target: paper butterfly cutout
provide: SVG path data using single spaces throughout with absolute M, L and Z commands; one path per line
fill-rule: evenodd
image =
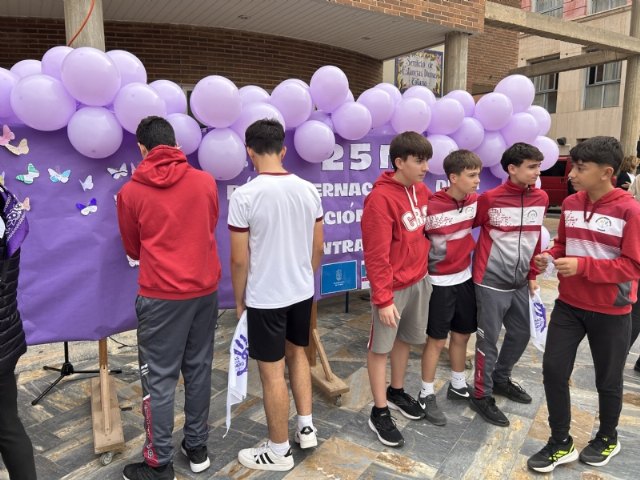
M 119 178 L 127 176 L 128 174 L 126 163 L 122 163 L 122 165 L 118 168 L 107 168 L 108 172 L 113 178 L 114 179 L 119 179 Z
M 82 187 L 83 191 L 91 190 L 94 186 L 92 178 L 92 175 L 88 175 L 84 181 L 83 180 L 79 180 L 80 183 Z
M 89 214 L 97 212 L 97 200 L 94 198 L 92 198 L 89 203 L 90 204 L 86 205 L 80 203 L 76 203 L 76 207 L 79 209 L 81 214 L 85 216 L 89 215 Z
M 139 260 L 135 260 L 128 256 L 129 255 L 126 256 L 130 267 L 134 268 L 139 266 Z
M 7 125 L 3 125 L 2 137 L 1 135 L 0 138 L 0 145 L 6 146 L 11 140 L 15 139 L 15 134 L 11 131 Z
M 27 154 L 29 151 L 28 143 L 26 137 L 19 142 L 18 146 L 15 146 L 8 143 L 3 146 L 15 155 L 20 155 Z
M 114 200 L 114 201 L 117 207 L 117 194 L 113 196 Z
M 71 171 L 72 170 L 68 169 L 61 173 L 53 169 L 49 168 L 48 171 L 50 178 L 51 182 L 56 183 L 60 182 L 61 183 L 66 183 L 68 182 Z
M 25 199 L 21 202 L 20 203 L 20 208 L 22 208 L 22 210 L 29 211 L 31 210 L 30 203 L 30 199 L 29 197 L 25 197 Z
M 27 167 L 27 174 L 20 174 L 16 176 L 16 179 L 28 185 L 32 184 L 34 181 L 34 179 L 40 176 L 39 172 L 32 163 L 29 163 Z
M 133 162 L 131 162 L 130 165 L 131 171 L 131 175 L 133 175 L 134 174 L 137 167 L 135 166 Z

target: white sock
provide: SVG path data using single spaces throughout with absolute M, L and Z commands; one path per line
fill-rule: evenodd
M 420 394 L 420 396 L 424 397 L 429 395 L 434 394 L 434 384 L 433 382 L 429 383 L 424 381 L 422 381 L 422 386 Z
M 466 387 L 466 377 L 464 371 L 462 372 L 456 372 L 452 370 L 451 373 L 451 383 L 454 389 L 460 389 Z
M 313 428 L 312 415 L 312 414 L 308 415 L 304 415 L 306 416 L 298 415 L 297 418 L 298 431 L 301 431 L 304 427 L 309 426 Z
M 268 445 L 273 452 L 277 455 L 282 456 L 286 455 L 290 447 L 289 441 L 288 440 L 282 443 L 275 443 L 270 440 L 269 439 L 268 444 Z

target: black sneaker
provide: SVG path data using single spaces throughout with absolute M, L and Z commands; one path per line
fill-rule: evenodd
M 195 473 L 199 473 L 207 469 L 210 465 L 210 461 L 208 457 L 207 449 L 207 445 L 202 445 L 198 447 L 192 448 L 187 448 L 185 439 L 182 440 L 181 447 L 181 452 L 189 459 L 191 471 Z
M 609 437 L 598 435 L 590 441 L 580 454 L 579 458 L 581 462 L 594 466 L 602 466 L 607 465 L 610 459 L 619 453 L 621 448 L 620 443 L 616 437 Z
M 574 461 L 578 459 L 578 451 L 575 449 L 572 437 L 569 436 L 568 440 L 564 443 L 558 443 L 553 438 L 549 438 L 548 443 L 537 453 L 528 459 L 527 466 L 531 469 L 538 472 L 545 473 L 553 471 L 556 466 Z
M 418 420 L 423 418 L 425 414 L 423 410 L 415 399 L 402 390 L 401 393 L 392 393 L 391 387 L 388 387 L 386 394 L 389 408 L 400 411 L 406 418 L 413 420 Z
M 470 394 L 469 390 L 469 386 L 465 384 L 465 386 L 459 389 L 454 388 L 450 382 L 447 389 L 447 398 L 451 400 L 469 400 Z
M 123 471 L 123 476 L 124 480 L 176 480 L 172 463 L 159 467 L 151 467 L 145 462 L 130 464 L 126 465 Z
M 419 393 L 418 398 L 418 403 L 424 412 L 426 419 L 433 424 L 438 426 L 442 426 L 446 425 L 447 421 L 446 417 L 443 413 L 439 408 L 437 404 L 435 395 L 431 394 L 423 397 Z
M 376 433 L 380 442 L 387 446 L 396 447 L 401 447 L 404 443 L 404 438 L 396 426 L 395 422 L 388 409 L 376 415 L 372 409 L 368 424 L 372 431 Z
M 503 427 L 509 426 L 510 423 L 508 419 L 500 410 L 497 406 L 493 397 L 485 397 L 478 399 L 472 396 L 470 399 L 470 407 L 480 415 L 483 419 L 492 424 Z
M 494 382 L 493 393 L 499 395 L 504 396 L 511 400 L 519 403 L 528 404 L 532 402 L 532 399 L 520 385 L 514 382 L 510 379 L 505 382 L 497 383 L 499 382 Z

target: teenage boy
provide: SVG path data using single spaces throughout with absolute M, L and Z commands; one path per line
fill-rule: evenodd
M 622 406 L 623 373 L 631 332 L 631 306 L 637 299 L 637 280 L 640 276 L 640 205 L 626 191 L 612 187 L 611 177 L 618 169 L 623 156 L 620 143 L 615 138 L 599 136 L 585 140 L 571 149 L 570 153 L 573 164 L 569 178 L 577 193 L 566 198 L 563 202 L 557 237 L 552 248 L 535 258 L 538 268 L 544 269 L 551 260 L 559 273 L 559 295 L 551 315 L 543 362 L 543 378 L 547 402 L 551 435 L 546 446 L 528 460 L 528 467 L 539 472 L 551 472 L 557 465 L 575 461 L 579 457 L 569 433 L 571 417 L 569 381 L 573 369 L 577 348 L 586 335 L 594 364 L 596 387 L 598 392 L 600 425 L 596 434 L 579 456 L 580 461 L 593 466 L 602 466 L 621 451 L 616 429 Z
M 258 174 L 256 178 L 235 190 L 230 199 L 228 219 L 231 239 L 231 274 L 238 318 L 247 309 L 249 356 L 257 360 L 263 391 L 269 438 L 261 447 L 239 450 L 238 460 L 245 467 L 262 470 L 285 471 L 292 469 L 294 464 L 288 438 L 289 397 L 285 375 L 285 363 L 288 368 L 291 387 L 298 415 L 295 440 L 303 449 L 317 446 L 317 436 L 312 420 L 312 393 L 310 369 L 304 348 L 309 342 L 311 312 L 314 292 L 314 273 L 320 263 L 323 252 L 323 212 L 320 197 L 312 184 L 286 171 L 282 163 L 286 151 L 283 126 L 275 120 L 259 120 L 248 127 L 245 134 L 247 152 Z
M 516 143 L 505 151 L 501 159 L 502 168 L 510 176 L 505 183 L 482 194 L 479 198 L 475 226 L 482 226 L 475 250 L 473 269 L 477 307 L 478 324 L 475 363 L 474 392 L 470 399 L 471 408 L 489 423 L 505 427 L 509 425 L 509 420 L 497 406 L 493 394 L 501 395 L 520 403 L 530 403 L 532 399 L 523 388 L 510 380 L 512 369 L 526 348 L 530 337 L 529 296 L 537 289 L 536 276 L 539 272 L 533 265 L 533 257 L 540 252 L 541 227 L 548 204 L 548 194 L 535 187 L 543 157 L 539 149 L 529 144 Z M 500 353 L 497 347 L 498 339 L 503 324 L 506 330 Z
M 427 163 L 433 153 L 431 144 L 419 133 L 406 132 L 396 136 L 389 145 L 393 171 L 385 172 L 377 179 L 371 192 L 365 199 L 361 224 L 364 256 L 371 287 L 372 322 L 368 347 L 367 367 L 374 403 L 368 424 L 384 445 L 395 447 L 403 445 L 404 439 L 391 416 L 389 407 L 400 412 L 409 419 L 418 420 L 424 417 L 424 412 L 413 397 L 406 393 L 403 388 L 411 345 L 422 345 L 425 341 L 431 286 L 427 276 L 429 241 L 424 234 L 424 229 L 430 192 L 423 182 L 428 169 Z M 386 389 L 386 363 L 389 353 L 391 358 L 391 384 Z
M 467 150 L 460 150 L 450 153 L 444 160 L 444 169 L 451 186 L 438 191 L 429 201 L 429 212 L 424 230 L 431 243 L 428 268 L 433 291 L 430 300 L 427 333 L 427 342 L 423 350 L 422 363 L 422 388 L 417 401 L 425 412 L 426 419 L 435 425 L 444 426 L 447 418 L 437 405 L 434 388 L 435 373 L 440 354 L 450 333 L 449 355 L 451 367 L 451 380 L 447 389 L 447 398 L 469 400 L 469 393 L 465 375 L 466 347 L 471 334 L 477 330 L 475 295 L 473 281 L 471 277 L 471 256 L 475 243 L 471 233 L 477 209 L 477 190 L 480 182 L 481 160 L 477 155 Z

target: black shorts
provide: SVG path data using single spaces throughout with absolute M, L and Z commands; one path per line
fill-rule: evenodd
M 471 278 L 461 284 L 449 286 L 441 286 L 433 285 L 433 291 L 430 299 L 429 318 L 426 332 L 429 337 L 436 339 L 446 339 L 450 331 L 463 334 L 474 333 L 477 329 L 475 289 Z
M 310 323 L 313 297 L 289 306 L 273 309 L 263 309 L 247 307 L 247 316 L 249 351 L 249 356 L 254 359 L 266 362 L 275 362 L 281 360 L 285 354 L 285 339 L 297 346 L 307 347 L 309 343 Z

